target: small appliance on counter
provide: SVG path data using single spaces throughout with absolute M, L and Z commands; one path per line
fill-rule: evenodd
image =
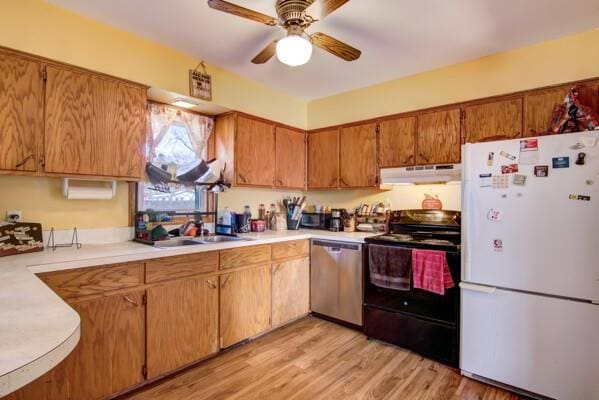
M 343 231 L 344 226 L 342 218 L 342 210 L 340 209 L 333 209 L 331 213 L 330 227 L 329 230 L 331 231 L 338 232 Z
M 304 229 L 312 229 L 329 230 L 331 226 L 331 219 L 332 215 L 331 213 L 313 212 L 303 212 L 300 225 Z

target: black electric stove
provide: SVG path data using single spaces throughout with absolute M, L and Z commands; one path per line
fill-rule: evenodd
M 459 290 L 458 285 L 460 281 L 461 214 L 457 211 L 435 210 L 401 210 L 392 212 L 389 221 L 389 233 L 366 238 L 366 253 L 369 245 L 395 246 L 416 249 L 427 249 L 445 251 L 454 286 L 441 295 L 414 288 L 411 282 L 409 291 L 404 291 L 378 287 L 370 282 L 368 265 L 364 269 L 364 332 L 370 337 L 398 345 L 404 347 L 441 362 L 457 367 L 459 362 Z M 368 253 L 365 258 L 368 264 Z

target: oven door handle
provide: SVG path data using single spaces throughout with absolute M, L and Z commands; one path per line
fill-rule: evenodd
M 332 253 L 337 253 L 335 254 L 341 253 L 342 249 L 339 247 L 326 247 L 327 252 Z

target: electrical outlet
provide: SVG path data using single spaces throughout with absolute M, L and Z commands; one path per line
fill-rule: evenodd
M 13 223 L 20 222 L 22 217 L 22 212 L 19 210 L 7 210 L 6 213 L 6 220 Z

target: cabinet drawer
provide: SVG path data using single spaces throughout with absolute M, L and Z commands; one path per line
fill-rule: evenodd
M 296 241 L 290 241 L 272 245 L 272 260 L 274 261 L 291 258 L 302 257 L 309 255 L 309 244 L 308 240 L 298 240 Z
M 150 260 L 146 261 L 146 272 L 145 277 L 146 283 L 150 283 L 213 272 L 217 270 L 218 266 L 218 251 L 199 253 L 168 257 Z
M 144 265 L 141 261 L 140 263 L 133 263 L 109 265 L 75 270 L 73 271 L 60 271 L 40 274 L 39 278 L 43 281 L 59 295 L 62 299 L 73 299 L 98 294 L 109 291 L 134 287 L 143 283 L 143 271 Z
M 262 245 L 260 246 L 253 246 L 230 249 L 221 251 L 220 254 L 220 269 L 227 269 L 246 266 L 247 265 L 262 263 L 266 263 L 270 261 L 270 245 Z

